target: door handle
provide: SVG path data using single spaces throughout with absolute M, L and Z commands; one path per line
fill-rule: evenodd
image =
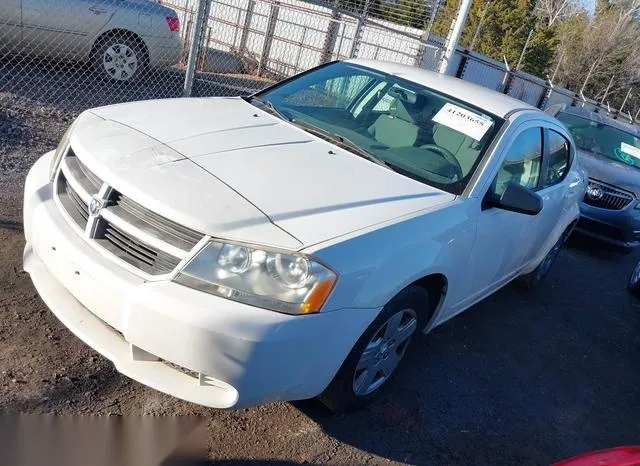
M 97 6 L 92 6 L 88 8 L 90 11 L 97 15 L 106 13 L 106 11 L 104 8 Z

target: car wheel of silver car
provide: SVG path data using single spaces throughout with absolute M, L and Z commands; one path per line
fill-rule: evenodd
M 146 58 L 145 52 L 143 46 L 135 40 L 124 35 L 115 35 L 99 40 L 93 54 L 93 65 L 102 74 L 100 75 L 114 81 L 123 82 L 130 81 L 139 75 L 141 70 L 145 64 Z
M 520 277 L 520 284 L 526 289 L 533 289 L 541 282 L 548 273 L 552 266 L 555 262 L 563 245 L 568 237 L 568 233 L 564 232 L 553 246 L 539 265 L 531 272 Z
M 395 374 L 412 341 L 424 327 L 430 315 L 428 292 L 422 286 L 412 285 L 403 290 L 387 304 L 357 342 L 329 386 L 318 398 L 334 412 L 347 411 L 361 407 L 371 402 Z

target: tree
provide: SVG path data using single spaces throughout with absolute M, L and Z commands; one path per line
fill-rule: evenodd
M 610 80 L 615 77 L 606 99 L 614 108 L 620 105 L 630 87 L 640 86 L 640 25 L 638 19 L 640 12 L 640 0 L 625 0 L 613 2 L 599 2 L 596 8 L 596 15 L 592 18 L 585 13 L 574 16 L 560 25 L 560 49 L 565 51 L 558 67 L 557 82 L 571 89 L 580 90 L 589 76 L 584 92 L 586 96 L 600 100 Z M 639 95 L 635 94 L 630 101 L 628 108 L 640 108 Z
M 531 30 L 535 30 L 523 61 L 522 69 L 542 76 L 553 60 L 557 44 L 557 35 L 553 25 L 546 20 L 546 24 L 540 24 L 535 12 L 535 4 L 529 0 L 493 0 L 487 5 L 486 0 L 473 2 L 461 40 L 461 46 L 469 47 L 474 36 L 478 30 L 474 50 L 500 61 L 505 58 L 512 67 L 516 65 Z M 446 38 L 452 21 L 456 14 L 459 2 L 455 0 L 448 0 L 438 17 L 434 26 L 434 32 Z M 486 7 L 486 13 L 481 23 L 481 20 Z

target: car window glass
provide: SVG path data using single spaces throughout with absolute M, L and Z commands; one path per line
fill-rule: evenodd
M 327 79 L 300 90 L 287 96 L 283 99 L 284 103 L 290 105 L 310 107 L 321 107 L 345 109 L 349 106 L 363 89 L 372 83 L 374 77 L 355 74 L 347 76 L 343 76 Z
M 570 150 L 569 143 L 566 138 L 553 130 L 549 130 L 548 133 L 549 140 L 548 141 L 549 148 L 548 161 L 542 184 L 543 188 L 560 182 L 564 178 L 569 167 L 570 155 Z
M 337 140 L 356 148 L 356 153 L 367 152 L 384 163 L 389 168 L 405 176 L 456 194 L 461 194 L 504 121 L 464 101 L 394 75 L 343 62 L 337 62 L 260 93 L 259 97 L 268 101 L 276 108 L 299 125 L 315 126 Z
M 612 126 L 584 117 L 561 111 L 556 117 L 568 128 L 575 142 L 577 149 L 614 160 L 640 169 L 640 138 L 636 135 L 617 127 Z
M 535 191 L 538 187 L 541 169 L 542 153 L 542 131 L 540 127 L 526 129 L 520 133 L 507 151 L 507 154 L 498 174 L 495 179 L 492 188 L 492 192 L 497 196 L 502 195 L 508 183 L 512 181 L 522 186 Z

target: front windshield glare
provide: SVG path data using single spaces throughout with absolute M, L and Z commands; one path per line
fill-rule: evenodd
M 635 167 L 640 168 L 640 139 L 632 134 L 620 129 L 572 114 L 562 112 L 557 117 L 569 129 L 575 141 L 577 148 L 586 152 L 594 153 Z
M 415 83 L 364 67 L 338 62 L 304 75 L 259 95 L 260 100 L 266 101 L 295 124 L 299 122 L 303 129 L 317 128 L 317 135 L 323 135 L 330 140 L 350 142 L 343 148 L 362 155 L 370 154 L 370 158 L 406 176 L 455 194 L 462 192 L 503 121 L 470 105 Z

